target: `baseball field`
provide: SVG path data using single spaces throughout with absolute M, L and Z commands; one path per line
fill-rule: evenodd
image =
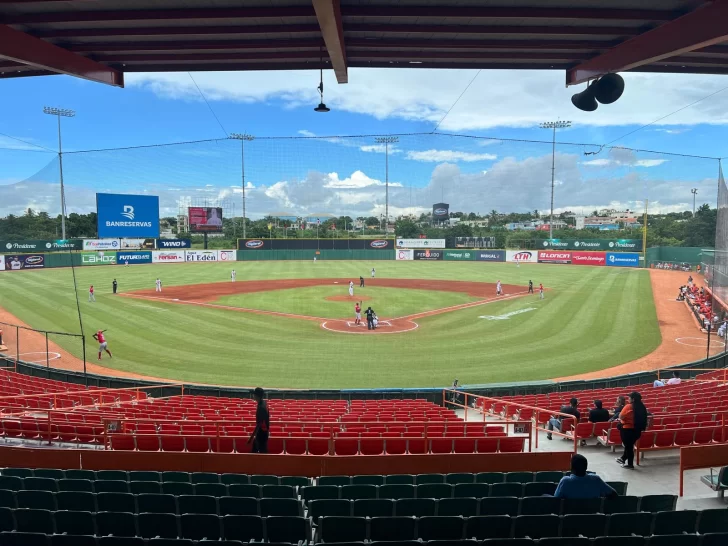
M 648 271 L 617 268 L 504 263 L 330 262 L 281 261 L 195 264 L 82 267 L 74 269 L 89 361 L 129 374 L 207 384 L 301 388 L 443 387 L 457 376 L 462 384 L 473 384 L 535 380 L 568 376 L 613 367 L 649 354 L 662 342 Z M 0 275 L 0 307 L 19 320 L 37 329 L 80 332 L 72 269 L 49 269 Z M 371 306 L 381 321 L 376 332 L 354 324 L 354 302 L 363 300 L 364 310 Z M 63 355 L 52 366 L 81 355 L 80 341 L 53 336 Z M 96 360 L 97 347 L 90 334 L 104 328 L 113 359 Z M 505 295 L 496 298 L 495 282 L 502 281 Z M 95 285 L 96 302 L 88 302 L 88 287 Z M 348 296 L 348 280 L 355 281 L 355 298 Z M 162 294 L 154 292 L 156 277 L 163 281 Z M 527 294 L 528 280 L 535 282 L 536 294 Z M 537 295 L 539 282 L 546 288 L 544 300 Z M 112 295 L 112 279 L 118 280 L 119 294 Z M 232 267 L 237 270 L 237 283 L 229 281 Z M 359 276 L 365 277 L 366 287 L 359 288 Z M 376 279 L 370 279 L 371 266 L 376 267 Z

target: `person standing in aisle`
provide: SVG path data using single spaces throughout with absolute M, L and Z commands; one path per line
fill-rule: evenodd
M 618 426 L 624 450 L 623 455 L 615 461 L 626 469 L 634 469 L 634 446 L 647 426 L 647 418 L 648 414 L 640 393 L 635 391 L 630 394 L 629 402 L 621 411 L 619 415 L 620 426 Z
M 248 441 L 248 444 L 252 443 L 252 453 L 259 453 L 264 454 L 268 452 L 267 446 L 270 427 L 270 416 L 268 408 L 264 399 L 265 393 L 262 388 L 258 387 L 253 390 L 253 396 L 257 403 L 256 416 L 256 426 Z

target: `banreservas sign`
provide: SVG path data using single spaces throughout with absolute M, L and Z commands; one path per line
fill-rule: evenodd
M 571 263 L 571 252 L 567 251 L 538 251 L 538 263 L 567 264 Z
M 606 253 L 597 251 L 575 251 L 571 253 L 571 261 L 572 265 L 581 265 L 604 266 L 606 261 Z
M 638 253 L 606 252 L 606 265 L 613 267 L 639 267 L 639 259 L 640 257 Z

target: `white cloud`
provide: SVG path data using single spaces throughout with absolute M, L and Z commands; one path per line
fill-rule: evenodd
M 626 84 L 624 95 L 613 105 L 601 105 L 596 112 L 582 112 L 573 107 L 569 97 L 585 87 L 565 88 L 563 71 L 538 71 L 484 70 L 445 119 L 439 129 L 443 131 L 463 131 L 507 127 L 532 127 L 546 119 L 569 119 L 576 125 L 607 126 L 650 123 L 670 112 L 675 111 L 724 87 L 724 78 L 720 76 L 637 73 L 623 73 Z M 474 75 L 474 70 L 458 70 L 351 68 L 348 85 L 337 85 L 331 71 L 325 72 L 326 102 L 334 110 L 368 115 L 378 119 L 393 118 L 431 123 L 433 127 L 445 114 Z M 209 100 L 223 100 L 246 103 L 280 101 L 285 108 L 312 108 L 319 100 L 315 87 L 317 76 L 313 71 L 262 72 L 213 72 L 196 74 L 195 79 Z M 131 73 L 126 75 L 127 86 L 146 88 L 162 97 L 178 100 L 201 100 L 193 83 L 185 73 Z M 667 118 L 663 121 L 674 131 L 677 126 L 701 123 L 728 124 L 728 92 L 723 92 Z
M 455 162 L 459 161 L 468 162 L 491 160 L 497 159 L 496 155 L 487 153 L 481 154 L 450 150 L 441 150 L 431 149 L 424 151 L 408 151 L 406 155 L 406 159 L 425 162 Z
M 378 186 L 385 186 L 384 182 L 369 177 L 361 171 L 357 170 L 349 177 L 344 179 L 340 179 L 338 173 L 334 172 L 327 175 L 328 179 L 324 186 L 325 188 L 351 189 L 362 188 L 375 185 Z M 389 187 L 401 187 L 402 183 L 390 182 Z
M 305 137 L 313 137 L 317 136 L 313 132 L 303 129 L 305 130 L 300 130 L 299 129 L 298 134 Z
M 580 164 L 591 167 L 628 167 L 632 166 L 637 167 L 655 167 L 667 162 L 667 159 L 638 159 L 635 153 L 631 150 L 623 148 L 614 148 L 609 151 L 609 158 L 601 158 L 585 161 Z

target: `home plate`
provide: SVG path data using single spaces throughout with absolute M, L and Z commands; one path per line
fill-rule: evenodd
M 346 323 L 348 327 L 366 327 L 366 323 L 362 322 L 361 324 L 356 324 L 355 322 L 351 321 L 347 321 Z M 390 326 L 391 328 L 391 323 L 388 321 L 379 321 L 378 323 L 378 327 L 381 326 Z

